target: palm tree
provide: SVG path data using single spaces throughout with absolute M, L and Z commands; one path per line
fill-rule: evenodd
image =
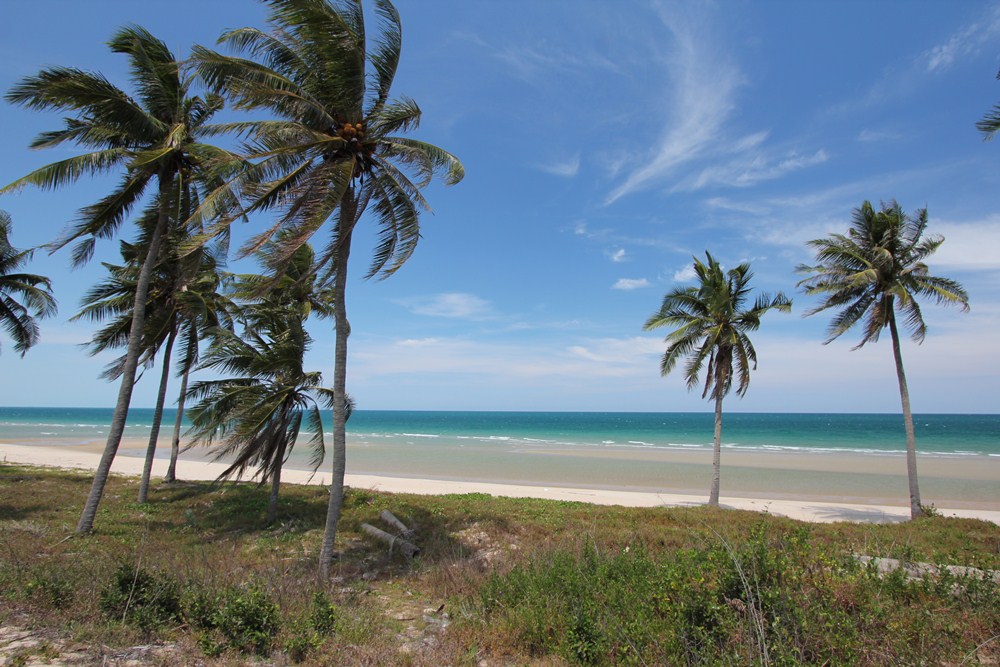
M 266 276 L 252 275 L 238 276 L 233 295 L 242 302 L 243 337 L 219 329 L 201 367 L 235 373 L 235 377 L 196 383 L 189 394 L 200 401 L 189 413 L 193 426 L 193 444 L 201 441 L 211 444 L 217 437 L 222 441 L 215 458 L 222 459 L 235 455 L 233 462 L 219 477 L 243 476 L 248 468 L 255 467 L 261 484 L 272 481 L 267 523 L 275 520 L 282 467 L 295 444 L 304 417 L 308 420 L 313 450 L 312 462 L 315 471 L 325 458 L 325 447 L 319 403 L 332 407 L 335 392 L 321 386 L 321 373 L 304 371 L 304 356 L 311 340 L 303 325 L 312 311 L 324 317 L 330 310 L 314 287 L 313 252 L 309 244 L 299 248 L 291 259 L 288 271 L 276 281 Z M 271 254 L 281 249 L 271 242 L 258 255 L 266 265 Z M 349 400 L 345 408 L 350 412 L 352 405 Z
M 248 211 L 275 209 L 280 213 L 276 222 L 244 247 L 245 254 L 264 244 L 278 228 L 287 230 L 285 258 L 327 222 L 331 222 L 330 240 L 318 259 L 333 282 L 336 336 L 334 370 L 333 475 L 319 570 L 324 576 L 329 571 L 342 504 L 346 438 L 345 427 L 346 367 L 349 330 L 345 295 L 352 236 L 364 212 L 371 208 L 379 238 L 367 276 L 389 277 L 411 256 L 419 239 L 419 213 L 428 207 L 420 191 L 439 172 L 448 184 L 458 183 L 465 173 L 457 157 L 431 144 L 397 135 L 418 126 L 421 109 L 409 98 L 390 100 L 390 92 L 400 56 L 402 33 L 399 15 L 390 0 L 373 0 L 380 30 L 376 36 L 366 35 L 362 0 L 269 0 L 271 33 L 249 27 L 225 33 L 219 40 L 250 58 L 229 57 L 198 46 L 193 51 L 196 68 L 209 85 L 228 94 L 238 109 L 266 110 L 273 120 L 231 124 L 230 129 L 245 134 L 251 159 L 260 160 L 247 183 Z
M 147 502 L 150 478 L 160 429 L 170 373 L 170 363 L 175 342 L 180 337 L 185 352 L 181 367 L 185 378 L 197 352 L 199 330 L 208 327 L 227 326 L 232 329 L 232 320 L 228 312 L 234 306 L 218 292 L 222 281 L 217 271 L 219 247 L 212 253 L 207 246 L 185 256 L 177 256 L 178 245 L 185 235 L 177 230 L 170 230 L 162 250 L 163 258 L 156 266 L 150 284 L 147 300 L 147 312 L 151 314 L 145 320 L 140 363 L 151 366 L 156 355 L 162 351 L 161 376 L 138 494 L 138 503 Z M 95 334 L 90 344 L 90 354 L 126 346 L 138 274 L 143 260 L 142 251 L 148 239 L 141 239 L 137 244 L 120 243 L 124 265 L 104 264 L 110 276 L 85 294 L 82 309 L 73 319 L 85 318 L 96 321 L 112 318 L 110 322 Z M 112 380 L 120 377 L 125 359 L 123 355 L 111 363 L 103 376 Z M 156 218 L 155 205 L 143 221 Z M 171 462 L 175 461 L 172 447 Z
M 752 275 L 749 263 L 744 263 L 724 273 L 719 263 L 706 251 L 707 265 L 694 258 L 694 267 L 699 285 L 674 289 L 665 296 L 659 311 L 650 316 L 643 328 L 647 331 L 666 326 L 674 328 L 665 339 L 668 345 L 661 361 L 661 375 L 667 376 L 681 358 L 687 358 L 685 376 L 689 390 L 699 385 L 701 370 L 707 361 L 702 398 L 710 396 L 715 401 L 715 414 L 713 448 L 713 473 L 709 504 L 715 506 L 719 504 L 721 464 L 722 405 L 733 384 L 734 372 L 738 380 L 737 393 L 742 398 L 749 388 L 751 370 L 756 370 L 757 355 L 747 333 L 759 329 L 761 317 L 771 309 L 789 313 L 792 303 L 781 292 L 776 295 L 759 294 L 751 309 L 743 309 L 751 291 L 749 285 Z
M 911 518 L 924 515 L 918 487 L 915 435 L 896 319 L 897 309 L 912 332 L 912 339 L 919 344 L 926 336 L 926 326 L 916 297 L 930 297 L 940 304 L 961 304 L 964 311 L 968 311 L 968 296 L 962 286 L 953 280 L 931 276 L 924 261 L 945 241 L 941 236 L 924 237 L 927 220 L 926 207 L 910 217 L 894 200 L 876 212 L 868 200 L 853 212 L 848 235 L 834 234 L 824 239 L 811 240 L 808 245 L 815 251 L 817 264 L 813 266 L 799 265 L 798 272 L 811 275 L 799 283 L 807 295 L 824 295 L 822 303 L 808 312 L 807 316 L 832 308 L 839 310 L 828 326 L 826 345 L 861 322 L 863 329 L 861 341 L 854 349 L 862 347 L 869 342 L 877 342 L 882 331 L 888 327 L 891 337 L 905 425 Z
M 977 124 L 977 129 L 984 135 L 984 139 L 989 140 L 1000 130 L 1000 104 L 996 104 Z M 1000 79 L 1000 71 L 998 71 L 997 78 Z
M 38 342 L 39 330 L 36 319 L 52 315 L 56 312 L 56 303 L 51 293 L 52 287 L 48 278 L 33 274 L 15 272 L 31 257 L 31 251 L 19 251 L 12 246 L 9 239 L 13 224 L 9 214 L 0 210 L 0 323 L 14 342 L 14 350 L 23 356 L 29 348 Z
M 230 153 L 198 141 L 207 131 L 206 121 L 223 105 L 217 96 L 202 98 L 188 95 L 190 84 L 167 45 L 137 25 L 120 29 L 108 43 L 111 51 L 127 55 L 136 96 L 135 100 L 100 74 L 69 67 L 51 67 L 21 81 L 5 95 L 8 101 L 38 110 L 55 110 L 68 114 L 61 129 L 42 133 L 30 144 L 34 148 L 56 147 L 68 141 L 90 151 L 43 167 L 1 189 L 0 193 L 33 185 L 47 189 L 75 182 L 80 176 L 122 170 L 122 180 L 110 194 L 81 211 L 81 220 L 52 246 L 57 249 L 78 240 L 73 253 L 74 263 L 84 263 L 92 256 L 97 239 L 113 237 L 134 206 L 155 182 L 160 207 L 137 282 L 120 388 L 108 439 L 76 531 L 90 532 L 123 433 L 142 344 L 148 287 L 154 264 L 160 259 L 160 245 L 173 215 L 167 204 L 171 188 L 182 182 L 182 177 L 200 178 L 212 183 L 212 188 L 221 188 L 219 165 L 235 163 Z M 217 207 L 231 203 L 222 189 L 212 200 Z

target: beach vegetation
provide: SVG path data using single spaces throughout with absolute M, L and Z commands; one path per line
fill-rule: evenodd
M 798 283 L 808 295 L 822 296 L 821 303 L 804 314 L 808 316 L 830 309 L 837 311 L 829 324 L 824 344 L 828 344 L 859 324 L 862 329 L 861 339 L 855 349 L 879 340 L 880 334 L 887 328 L 890 334 L 901 401 L 906 439 L 906 456 L 911 514 L 913 518 L 925 515 L 921 502 L 917 469 L 915 434 L 908 387 L 903 363 L 897 311 L 901 317 L 902 325 L 910 330 L 912 340 L 920 344 L 928 330 L 917 298 L 927 298 L 941 305 L 957 305 L 968 312 L 968 296 L 961 284 L 951 279 L 931 275 L 924 260 L 936 251 L 944 241 L 943 237 L 925 235 L 928 219 L 926 207 L 908 216 L 896 201 L 884 203 L 878 211 L 866 200 L 853 214 L 848 232 L 810 241 L 808 245 L 815 251 L 816 265 L 800 265 L 797 270 L 809 276 Z
M 47 190 L 71 184 L 82 176 L 119 172 L 122 178 L 108 195 L 81 210 L 79 220 L 51 245 L 54 250 L 75 242 L 72 256 L 75 264 L 85 263 L 93 256 L 97 240 L 116 236 L 125 220 L 150 189 L 156 189 L 156 221 L 148 238 L 136 285 L 119 393 L 105 449 L 77 526 L 79 533 L 91 531 L 112 463 L 121 441 L 142 348 L 149 285 L 171 222 L 178 226 L 184 224 L 170 207 L 173 191 L 187 182 L 198 182 L 217 193 L 211 200 L 216 211 L 236 203 L 227 190 L 224 165 L 240 165 L 235 155 L 203 142 L 210 118 L 224 106 L 218 95 L 194 96 L 190 94 L 191 81 L 165 43 L 140 26 L 132 25 L 119 29 L 107 44 L 111 51 L 128 57 L 134 97 L 116 86 L 102 74 L 73 67 L 49 67 L 16 83 L 6 94 L 7 101 L 38 111 L 56 111 L 66 114 L 62 128 L 41 133 L 31 144 L 31 148 L 54 148 L 73 143 L 88 152 L 46 165 L 2 188 L 2 193 L 33 185 Z
M 19 250 L 12 246 L 10 239 L 13 229 L 13 223 L 8 212 L 0 210 L 0 325 L 14 343 L 14 350 L 23 356 L 29 348 L 38 342 L 40 334 L 37 320 L 55 314 L 57 308 L 50 280 L 43 276 L 21 272 L 20 268 L 31 258 L 32 250 Z
M 714 400 L 713 474 L 708 504 L 715 506 L 719 504 L 721 465 L 722 401 L 732 388 L 735 377 L 737 395 L 743 397 L 749 388 L 751 371 L 756 369 L 757 355 L 748 334 L 759 329 L 761 317 L 771 309 L 789 313 L 792 303 L 782 292 L 772 296 L 765 293 L 759 294 L 751 306 L 747 307 L 752 276 L 749 263 L 743 263 L 726 272 L 712 255 L 706 251 L 707 264 L 694 257 L 694 269 L 698 284 L 692 286 L 675 288 L 664 297 L 660 309 L 648 318 L 643 329 L 649 331 L 665 327 L 672 328 L 666 337 L 667 347 L 660 364 L 661 375 L 667 376 L 681 359 L 686 359 L 684 374 L 689 391 L 704 382 L 702 397 Z M 704 367 L 704 381 L 700 376 Z
M 175 662 L 197 659 L 210 666 L 265 659 L 274 663 L 423 665 L 530 664 L 572 665 L 712 664 L 811 665 L 990 664 L 1000 658 L 1000 588 L 1000 527 L 984 521 L 931 516 L 896 524 L 807 524 L 776 516 L 709 507 L 634 508 L 472 495 L 422 496 L 347 489 L 341 538 L 346 546 L 329 579 L 317 579 L 314 563 L 322 542 L 328 491 L 323 485 L 283 487 L 277 522 L 265 528 L 259 520 L 270 491 L 255 484 L 192 482 L 152 486 L 153 504 L 134 503 L 138 480 L 111 476 L 99 530 L 84 540 L 72 538 L 75 509 L 87 493 L 88 478 L 78 473 L 21 468 L 0 462 L 0 623 L 51 629 L 50 642 L 58 646 L 87 645 L 95 657 L 153 643 L 172 647 Z M 409 562 L 362 538 L 360 526 L 388 507 L 417 530 L 421 556 Z M 975 570 L 936 569 L 926 575 L 857 559 L 860 554 L 915 563 L 969 567 Z
M 346 447 L 345 425 L 347 344 L 350 331 L 345 296 L 353 233 L 367 211 L 379 231 L 367 277 L 392 275 L 413 253 L 419 239 L 420 212 L 429 208 L 420 191 L 439 173 L 449 185 L 460 181 L 465 173 L 459 159 L 437 146 L 402 135 L 418 126 L 422 112 L 412 99 L 389 97 L 401 55 L 402 27 L 398 12 L 389 0 L 375 0 L 376 30 L 367 30 L 362 2 L 271 0 L 268 31 L 250 27 L 232 30 L 222 35 L 219 42 L 250 58 L 231 57 L 200 46 L 193 49 L 193 66 L 210 87 L 229 98 L 237 109 L 268 112 L 270 119 L 231 123 L 228 128 L 246 137 L 245 151 L 254 164 L 243 181 L 248 212 L 278 210 L 277 221 L 243 246 L 247 254 L 266 244 L 278 229 L 285 229 L 283 256 L 287 259 L 322 226 L 330 223 L 329 242 L 318 252 L 320 271 L 332 281 L 335 328 L 332 478 L 324 542 L 319 558 L 320 571 L 327 574 L 333 561 L 335 540 L 342 510 Z

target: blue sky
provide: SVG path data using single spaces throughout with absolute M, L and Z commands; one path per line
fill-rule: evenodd
M 933 272 L 960 280 L 971 294 L 971 313 L 929 305 L 924 311 L 930 330 L 924 344 L 903 347 L 914 408 L 918 412 L 998 412 L 1000 297 L 1000 141 L 983 142 L 974 123 L 1000 99 L 1000 2 L 690 2 L 568 0 L 485 2 L 398 0 L 404 27 L 403 57 L 394 92 L 416 98 L 425 115 L 416 136 L 446 148 L 463 159 L 468 177 L 456 187 L 433 186 L 426 192 L 435 212 L 422 218 L 422 243 L 406 266 L 387 281 L 362 281 L 371 238 L 357 239 L 348 306 L 352 329 L 348 387 L 362 409 L 617 410 L 684 411 L 710 409 L 698 392 L 687 393 L 680 375 L 662 379 L 657 371 L 663 336 L 643 333 L 642 325 L 668 290 L 690 279 L 691 257 L 709 250 L 727 267 L 750 260 L 758 288 L 794 297 L 793 314 L 771 313 L 754 338 L 760 361 L 746 399 L 729 398 L 727 410 L 898 412 L 899 401 L 888 339 L 854 352 L 855 335 L 821 346 L 827 315 L 801 318 L 812 302 L 796 292 L 794 266 L 811 259 L 804 242 L 846 229 L 852 210 L 864 201 L 897 199 L 907 212 L 928 206 L 931 232 L 948 239 L 929 263 Z M 167 41 L 180 57 L 195 43 L 211 44 L 223 29 L 264 23 L 265 8 L 251 0 L 145 3 L 128 0 L 9 2 L 0 25 L 0 89 L 55 63 L 97 70 L 126 88 L 125 61 L 103 45 L 118 26 L 135 21 Z M 103 276 L 99 261 L 71 272 L 68 252 L 37 255 L 30 269 L 53 277 L 60 315 L 43 323 L 42 343 L 20 359 L 7 340 L 0 341 L 0 405 L 112 406 L 117 388 L 97 378 L 108 357 L 87 358 L 81 348 L 94 326 L 70 321 L 86 288 Z M 23 248 L 53 240 L 81 207 L 99 197 L 113 180 L 92 179 L 53 193 L 30 190 L 0 198 L 14 220 L 14 244 Z M 25 147 L 37 132 L 56 126 L 59 117 L 0 104 L 0 181 L 4 184 L 72 150 L 32 152 Z M 313 320 L 310 365 L 332 378 L 332 323 Z M 138 384 L 133 405 L 152 406 L 158 372 L 154 368 Z M 97 259 L 117 260 L 117 243 L 105 243 Z

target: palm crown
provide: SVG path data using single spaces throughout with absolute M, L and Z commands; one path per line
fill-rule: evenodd
M 0 210 L 0 323 L 14 342 L 14 350 L 22 355 L 39 340 L 39 330 L 36 318 L 48 316 L 55 313 L 56 303 L 51 292 L 51 284 L 48 278 L 39 275 L 24 273 L 17 271 L 31 256 L 31 251 L 19 251 L 12 246 L 9 239 L 12 228 L 11 217 L 5 212 Z
M 419 125 L 420 109 L 410 98 L 390 100 L 389 96 L 401 50 L 401 25 L 395 8 L 386 0 L 375 1 L 382 29 L 368 53 L 361 1 L 330 3 L 323 0 L 270 0 L 272 32 L 247 27 L 225 33 L 219 40 L 253 59 L 236 58 L 197 46 L 193 51 L 196 69 L 211 86 L 227 92 L 238 109 L 264 109 L 276 116 L 274 120 L 227 124 L 226 129 L 245 134 L 248 154 L 260 160 L 243 181 L 252 203 L 246 211 L 277 208 L 282 212 L 275 224 L 249 241 L 242 251 L 250 254 L 269 240 L 277 228 L 286 228 L 287 256 L 339 211 L 334 240 L 320 259 L 321 266 L 333 261 L 337 242 L 350 238 L 350 230 L 370 204 L 381 234 L 368 275 L 390 275 L 411 255 L 419 239 L 419 212 L 430 209 L 420 191 L 436 173 L 443 173 L 447 184 L 458 183 L 465 173 L 456 157 L 432 144 L 396 135 Z M 375 72 L 365 72 L 369 62 Z
M 840 308 L 829 324 L 825 343 L 829 343 L 861 322 L 864 328 L 858 347 L 877 341 L 882 330 L 895 321 L 894 310 L 899 309 L 916 342 L 923 341 L 927 329 L 916 297 L 928 297 L 940 304 L 958 303 L 968 311 L 968 296 L 960 284 L 953 280 L 931 276 L 924 260 L 940 246 L 944 239 L 939 236 L 923 236 L 928 222 L 926 209 L 920 209 L 913 218 L 904 213 L 898 203 L 890 202 L 877 211 L 867 201 L 854 211 L 847 235 L 836 234 L 808 242 L 816 254 L 817 266 L 800 265 L 797 271 L 812 275 L 799 283 L 809 295 L 825 295 L 823 302 L 805 314 L 810 315 L 832 308 Z
M 50 148 L 71 141 L 89 152 L 47 165 L 6 186 L 3 191 L 18 189 L 31 184 L 48 190 L 77 180 L 80 176 L 124 169 L 122 180 L 112 193 L 83 209 L 79 220 L 52 246 L 58 248 L 82 238 L 73 253 L 74 263 L 86 262 L 92 255 L 96 238 L 112 238 L 136 203 L 140 201 L 151 182 L 159 181 L 162 191 L 178 174 L 195 175 L 219 189 L 212 202 L 233 204 L 233 200 L 223 186 L 223 166 L 238 163 L 231 153 L 198 140 L 210 133 L 208 122 L 222 106 L 222 99 L 214 94 L 202 97 L 188 95 L 190 82 L 165 44 L 140 26 L 127 26 L 119 30 L 109 42 L 111 51 L 128 55 L 136 99 L 128 95 L 101 75 L 70 67 L 51 67 L 21 81 L 6 94 L 6 100 L 33 109 L 67 112 L 61 129 L 41 133 L 31 144 L 31 148 Z
M 694 267 L 699 285 L 674 289 L 664 297 L 660 310 L 652 315 L 643 328 L 649 330 L 667 326 L 675 328 L 667 336 L 668 347 L 661 360 L 661 375 L 668 375 L 680 359 L 687 357 L 685 376 L 689 389 L 697 386 L 702 368 L 708 364 L 702 397 L 722 398 L 731 390 L 734 373 L 738 379 L 737 392 L 742 397 L 749 387 L 751 370 L 756 369 L 757 357 L 748 333 L 759 329 L 761 316 L 769 310 L 790 311 L 791 303 L 781 292 L 772 298 L 766 294 L 759 295 L 750 309 L 744 309 L 751 291 L 749 284 L 753 276 L 749 264 L 744 263 L 724 273 L 720 264 L 706 251 L 707 265 L 694 258 Z

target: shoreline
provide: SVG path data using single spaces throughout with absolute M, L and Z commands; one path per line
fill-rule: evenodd
M 349 471 L 345 477 L 345 486 L 388 492 L 427 495 L 482 493 L 503 497 L 530 498 L 637 507 L 692 506 L 705 504 L 708 493 L 677 492 L 669 488 L 663 491 L 633 490 L 619 487 L 597 488 L 592 484 L 582 486 L 574 484 L 475 480 L 419 477 L 383 472 L 376 474 Z M 737 489 L 728 491 L 724 485 L 721 505 L 727 508 L 763 512 L 808 522 L 823 523 L 842 521 L 881 523 L 901 522 L 909 519 L 909 508 L 876 498 L 877 502 L 866 502 L 864 498 L 834 498 L 829 494 L 764 493 Z M 0 462 L 93 471 L 99 462 L 102 447 L 73 445 L 24 445 L 0 443 Z M 1000 510 L 996 502 L 957 502 L 936 508 L 940 515 L 980 519 L 1000 525 Z M 224 463 L 181 457 L 178 463 L 177 478 L 198 481 L 212 481 L 226 467 Z M 112 473 L 131 476 L 141 475 L 144 459 L 127 453 L 137 442 L 124 440 L 112 467 Z M 322 469 L 316 472 L 286 467 L 282 474 L 282 483 L 329 485 L 330 473 Z M 953 467 L 951 474 L 963 472 L 973 479 L 1000 480 L 979 466 Z M 163 478 L 168 460 L 156 457 L 153 468 L 153 478 Z M 840 475 L 861 469 L 842 460 L 840 466 L 850 468 Z M 794 455 L 785 455 L 784 466 L 796 463 Z M 870 469 L 871 462 L 861 461 L 859 466 Z M 731 467 L 740 468 L 740 462 L 730 460 Z M 727 474 L 727 463 L 723 461 L 723 476 Z

